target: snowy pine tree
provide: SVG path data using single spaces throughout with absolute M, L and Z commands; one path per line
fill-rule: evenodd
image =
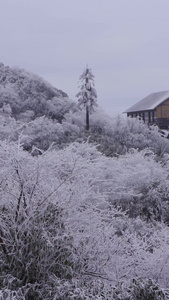
M 91 68 L 90 70 L 87 66 L 86 68 L 82 74 L 79 79 L 81 83 L 82 83 L 80 87 L 80 92 L 75 96 L 78 97 L 79 105 L 81 107 L 85 107 L 86 109 L 86 130 L 89 130 L 89 115 L 92 111 L 95 105 L 96 107 L 97 105 L 97 95 L 94 83 L 94 76 L 92 73 Z

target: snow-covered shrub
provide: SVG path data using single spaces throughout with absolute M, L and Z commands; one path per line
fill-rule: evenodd
M 91 141 L 99 144 L 99 150 L 108 156 L 112 156 L 124 154 L 131 148 L 142 150 L 146 148 L 151 148 L 155 154 L 162 157 L 165 152 L 169 153 L 169 140 L 161 136 L 156 126 L 149 127 L 140 120 L 135 118 L 124 118 L 120 116 L 114 117 L 110 117 L 105 114 L 99 109 L 93 113 L 91 120 L 91 130 L 90 137 Z
M 1 170 L 0 174 L 1 188 L 0 192 L 2 199 L 0 206 L 0 214 L 1 218 L 0 231 L 0 244 L 1 248 L 0 255 L 1 267 L 0 288 L 3 289 L 4 287 L 13 291 L 25 286 L 25 290 L 31 284 L 26 299 L 32 299 L 29 295 L 35 285 L 38 293 L 38 286 L 47 281 L 50 274 L 55 274 L 59 279 L 72 279 L 76 262 L 76 252 L 73 246 L 73 242 L 72 237 L 69 233 L 65 231 L 65 226 L 62 217 L 62 210 L 56 202 L 51 203 L 48 198 L 50 195 L 46 194 L 43 188 L 43 180 L 39 183 L 40 171 L 38 165 L 38 161 L 19 148 L 14 144 L 9 147 L 5 143 L 1 145 L 0 153 L 1 163 Z
M 13 141 L 18 139 L 18 133 L 20 126 L 16 121 L 16 120 L 9 115 L 1 114 L 0 112 L 0 140 L 4 140 Z
M 133 280 L 133 283 L 130 289 L 130 295 L 128 299 L 131 300 L 165 300 L 166 298 L 164 291 L 154 282 L 150 279 L 144 281 L 138 280 Z
M 130 285 L 132 279 L 143 279 L 150 278 L 156 280 L 161 287 L 168 288 L 169 267 L 168 262 L 169 231 L 168 227 L 161 223 L 153 221 L 148 223 L 139 217 L 129 218 L 126 209 L 130 207 L 128 202 L 123 211 L 118 208 L 117 201 L 121 207 L 127 196 L 139 195 L 150 188 L 152 184 L 161 185 L 161 181 L 165 181 L 167 189 L 166 173 L 162 174 L 162 164 L 156 162 L 153 155 L 149 157 L 137 152 L 116 158 L 105 157 L 93 146 L 88 143 L 74 143 L 63 149 L 59 150 L 51 149 L 36 157 L 23 150 L 20 144 L 2 142 L 0 148 L 0 263 L 0 288 L 2 292 L 6 289 L 12 294 L 20 295 L 21 291 L 26 300 L 31 299 L 105 299 L 111 300 L 116 290 L 122 295 Z
M 46 101 L 46 111 L 45 115 L 49 117 L 50 118 L 54 119 L 61 123 L 67 113 L 69 113 L 69 111 L 75 112 L 78 110 L 77 107 L 76 103 L 67 98 L 63 99 L 64 98 L 57 98 L 55 97 L 50 100 Z
M 52 143 L 55 143 L 59 148 L 63 143 L 64 145 L 65 139 L 64 132 L 63 128 L 60 123 L 57 122 L 52 120 L 45 117 L 39 117 L 41 118 L 36 118 L 36 119 L 23 126 L 22 135 L 22 142 L 25 150 L 31 151 L 33 147 L 34 147 L 38 148 L 42 150 L 46 150 L 50 147 Z

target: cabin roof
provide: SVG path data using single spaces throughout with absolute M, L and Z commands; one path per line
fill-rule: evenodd
M 152 110 L 156 108 L 158 106 L 163 102 L 169 99 L 169 91 L 163 91 L 154 93 L 151 94 L 139 101 L 135 104 L 125 111 L 123 112 L 126 113 L 132 112 L 145 111 Z

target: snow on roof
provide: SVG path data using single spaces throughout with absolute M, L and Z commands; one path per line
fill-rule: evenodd
M 124 112 L 124 113 L 133 112 L 144 111 L 148 110 L 152 110 L 156 108 L 158 106 L 163 102 L 169 98 L 169 91 L 163 91 L 159 92 L 153 93 L 144 98 L 135 104 L 125 111 Z

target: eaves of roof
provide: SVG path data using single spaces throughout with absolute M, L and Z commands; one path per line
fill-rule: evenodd
M 153 93 L 144 98 L 135 104 L 125 111 L 123 112 L 126 113 L 132 112 L 145 111 L 153 110 L 157 107 L 162 103 L 168 99 L 169 99 L 169 91 L 163 91 L 159 92 Z

